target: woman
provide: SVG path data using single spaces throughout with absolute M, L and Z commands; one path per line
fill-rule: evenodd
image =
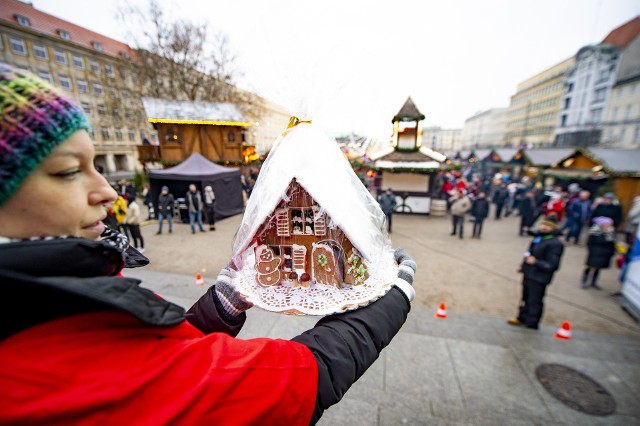
M 581 281 L 581 288 L 586 289 L 588 286 L 589 277 L 591 274 L 591 281 L 590 286 L 598 290 L 602 290 L 598 282 L 600 270 L 609 268 L 611 263 L 611 259 L 615 253 L 615 234 L 614 223 L 612 219 L 608 217 L 595 217 L 593 220 L 593 225 L 590 230 L 587 244 L 588 252 L 585 268 Z
M 0 63 L 0 103 L 4 106 L 0 132 L 0 282 L 5 290 L 4 298 L 21 309 L 0 311 L 0 424 L 304 424 L 315 423 L 327 407 L 339 401 L 349 387 L 365 372 L 405 322 L 414 294 L 411 284 L 416 264 L 401 250 L 396 251 L 400 274 L 390 291 L 376 302 L 354 311 L 321 319 L 316 326 L 291 340 L 265 339 L 240 340 L 235 338 L 247 317 L 244 311 L 252 306 L 229 283 L 235 271 L 224 268 L 216 283 L 188 312 L 139 286 L 140 281 L 118 276 L 123 267 L 140 266 L 146 262 L 119 233 L 105 230 L 103 205 L 116 200 L 116 193 L 93 166 L 94 150 L 88 131 L 89 125 L 80 108 L 39 79 Z
M 128 229 L 135 248 L 141 253 L 144 253 L 144 240 L 140 230 L 141 216 L 140 208 L 135 199 L 129 201 L 124 221 Z
M 214 209 L 215 199 L 215 195 L 211 186 L 206 186 L 204 194 L 204 202 L 206 218 L 210 231 L 215 231 L 215 216 Z

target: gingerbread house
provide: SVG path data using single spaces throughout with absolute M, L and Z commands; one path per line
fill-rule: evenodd
M 303 123 L 288 130 L 278 139 L 263 166 L 249 201 L 233 247 L 233 261 L 237 269 L 249 280 L 253 279 L 262 288 L 282 286 L 303 289 L 315 286 L 343 290 L 366 285 L 370 278 L 391 277 L 396 269 L 390 242 L 384 226 L 385 217 L 378 204 L 356 175 L 334 140 L 309 124 Z

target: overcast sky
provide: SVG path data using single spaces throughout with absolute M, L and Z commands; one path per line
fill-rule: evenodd
M 447 0 L 436 1 L 338 0 L 307 1 L 299 0 L 159 0 L 164 8 L 174 16 L 199 22 L 206 21 L 211 27 L 227 34 L 238 57 L 238 67 L 245 73 L 239 84 L 334 132 L 357 132 L 385 138 L 391 131 L 391 120 L 410 94 L 426 118 L 423 125 L 462 128 L 465 120 L 479 111 L 497 107 L 507 107 L 518 83 L 575 54 L 581 46 L 601 41 L 609 31 L 640 14 L 640 0 Z M 115 18 L 116 0 L 32 0 L 36 8 L 119 40 L 127 41 Z M 144 5 L 145 0 L 130 0 Z

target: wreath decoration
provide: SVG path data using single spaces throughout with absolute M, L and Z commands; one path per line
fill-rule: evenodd
M 328 264 L 328 260 L 327 256 L 323 253 L 321 253 L 320 255 L 319 253 L 317 260 L 320 265 L 320 266 L 324 267 Z

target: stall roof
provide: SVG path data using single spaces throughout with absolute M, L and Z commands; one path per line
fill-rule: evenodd
M 630 149 L 590 148 L 583 151 L 587 156 L 591 155 L 594 159 L 599 160 L 609 171 L 617 173 L 627 173 L 640 174 L 640 149 Z
M 155 170 L 149 170 L 149 178 L 184 180 L 191 180 L 197 177 L 227 176 L 240 174 L 240 168 L 233 168 L 221 166 L 210 161 L 198 153 L 193 153 L 190 157 L 176 166 L 167 169 Z
M 525 150 L 524 154 L 532 166 L 550 166 L 571 155 L 575 151 L 572 149 L 560 148 L 551 148 L 547 149 L 537 149 Z
M 492 150 L 488 149 L 476 149 L 478 150 L 474 150 L 474 152 L 478 159 L 481 161 L 488 157 L 491 154 Z
M 495 149 L 495 152 L 499 155 L 502 162 L 510 162 L 519 150 L 514 148 L 501 148 L 499 149 Z
M 222 125 L 231 126 L 250 126 L 251 124 L 242 114 L 234 104 L 226 103 L 199 102 L 189 101 L 170 100 L 144 97 L 142 101 L 149 122 L 156 123 L 197 124 Z

